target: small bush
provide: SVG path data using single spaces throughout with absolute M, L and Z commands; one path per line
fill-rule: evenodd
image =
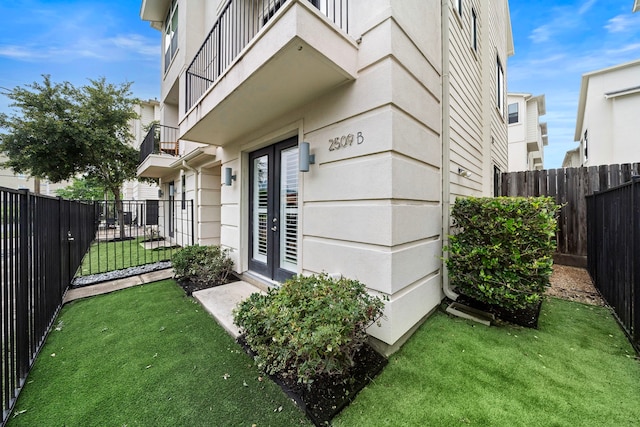
M 228 256 L 228 251 L 220 248 L 219 246 L 203 246 L 195 245 L 184 248 L 173 254 L 171 259 L 176 279 L 183 282 L 190 282 L 196 284 L 224 284 L 233 267 L 233 262 Z
M 539 302 L 549 282 L 555 249 L 556 215 L 559 208 L 552 198 L 473 198 L 457 199 L 452 211 L 453 226 L 457 228 L 457 233 L 449 237 L 448 258 L 446 262 L 448 268 L 451 285 L 463 294 L 489 304 L 494 304 L 511 311 L 531 307 Z
M 381 317 L 384 304 L 382 300 L 367 293 L 364 285 L 358 281 L 345 278 L 333 279 L 325 274 L 305 277 L 298 276 L 286 281 L 279 289 L 272 289 L 265 295 L 256 293 L 241 303 L 234 313 L 234 321 L 241 329 L 247 344 L 255 354 L 258 365 L 269 374 L 279 374 L 286 378 L 294 378 L 300 383 L 310 384 L 320 375 L 343 375 L 353 364 L 354 356 L 367 340 L 366 328 Z

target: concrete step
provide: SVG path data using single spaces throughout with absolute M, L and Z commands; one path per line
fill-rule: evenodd
M 264 291 L 245 281 L 239 281 L 224 285 L 210 288 L 194 292 L 193 296 L 216 321 L 232 336 L 236 339 L 240 334 L 240 330 L 233 322 L 233 316 L 232 311 L 239 303 L 247 298 L 252 294 L 256 292 L 265 293 Z

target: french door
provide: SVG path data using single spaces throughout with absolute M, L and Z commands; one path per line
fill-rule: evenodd
M 283 281 L 297 273 L 298 253 L 298 148 L 297 136 L 249 154 L 250 168 L 250 191 L 249 216 L 250 220 L 249 247 L 249 266 L 251 270 L 276 281 Z

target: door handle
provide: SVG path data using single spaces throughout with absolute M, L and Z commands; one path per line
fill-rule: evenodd
M 277 231 L 277 226 L 273 226 L 272 228 L 271 226 L 271 231 L 275 231 L 273 232 Z

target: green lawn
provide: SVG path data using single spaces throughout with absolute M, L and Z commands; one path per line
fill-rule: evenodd
M 171 259 L 171 254 L 177 249 L 165 248 L 161 247 L 156 249 L 147 250 L 142 247 L 140 243 L 145 239 L 141 236 L 134 239 L 116 242 L 105 242 L 93 243 L 84 258 L 79 272 L 79 276 L 83 276 L 100 273 L 167 260 Z
M 56 321 L 59 330 L 52 331 L 20 397 L 9 426 L 252 426 L 286 426 L 311 425 L 291 402 L 270 380 L 259 381 L 260 373 L 236 343 L 172 281 L 164 281 L 68 304 Z M 545 301 L 538 331 L 511 326 L 486 327 L 438 312 L 431 316 L 399 352 L 392 355 L 386 368 L 334 421 L 335 426 L 631 426 L 640 424 L 640 362 L 607 309 L 552 299 Z

